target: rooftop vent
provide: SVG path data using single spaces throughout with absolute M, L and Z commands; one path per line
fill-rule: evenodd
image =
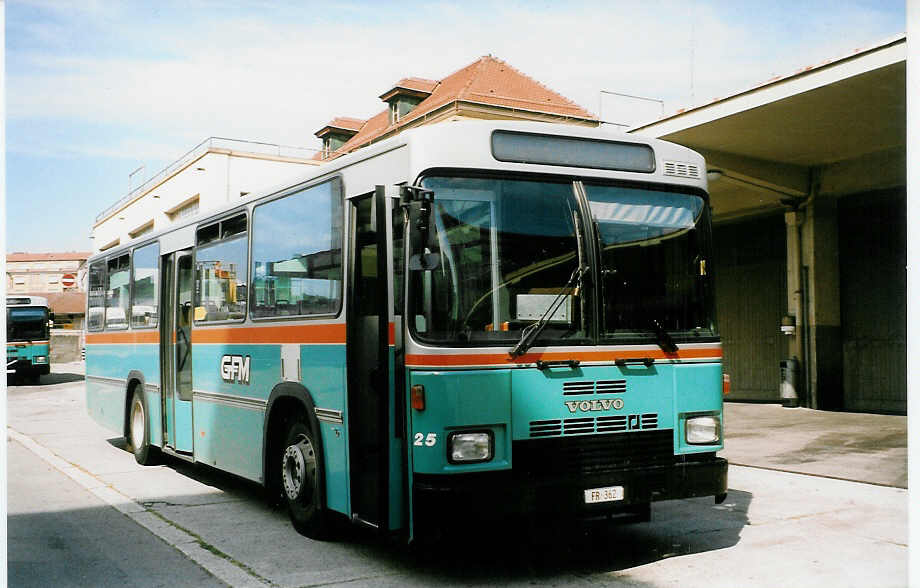
M 700 178 L 700 171 L 698 166 L 696 165 L 684 162 L 668 161 L 664 161 L 664 175 L 669 176 L 682 177 L 698 179 Z

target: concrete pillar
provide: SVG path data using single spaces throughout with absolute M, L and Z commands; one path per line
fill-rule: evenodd
M 842 347 L 840 305 L 839 253 L 837 211 L 836 198 L 820 195 L 818 184 L 814 182 L 801 231 L 802 243 L 802 262 L 805 278 L 802 291 L 807 319 L 805 339 L 805 373 L 808 379 L 808 407 L 831 410 L 843 408 Z
M 800 363 L 800 369 L 804 368 L 806 325 L 806 318 L 804 298 L 802 290 L 802 272 L 801 227 L 804 217 L 804 213 L 797 211 L 787 211 L 784 215 L 786 231 L 787 307 L 786 315 L 795 317 L 795 334 L 786 337 L 788 345 L 787 358 L 796 358 Z M 806 394 L 807 387 L 804 375 L 800 374 L 797 392 L 800 406 L 807 404 Z

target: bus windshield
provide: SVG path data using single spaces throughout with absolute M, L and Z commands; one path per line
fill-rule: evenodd
M 435 193 L 426 244 L 413 247 L 429 264 L 423 270 L 409 271 L 409 327 L 420 341 L 444 345 L 513 345 L 527 336 L 526 329 L 540 322 L 537 338 L 540 345 L 614 343 L 686 342 L 716 336 L 710 264 L 711 239 L 708 207 L 701 196 L 671 191 L 565 181 L 556 182 L 490 178 L 427 177 L 422 184 Z M 578 211 L 576 188 L 583 186 L 591 216 L 592 224 L 586 227 Z M 599 253 L 597 261 L 588 256 L 587 239 L 595 239 Z M 596 320 L 592 296 L 599 297 Z
M 485 178 L 429 177 L 422 184 L 436 194 L 431 214 L 429 235 L 424 250 L 428 258 L 437 260 L 433 269 L 411 272 L 409 300 L 410 327 L 420 340 L 450 345 L 512 344 L 521 338 L 521 330 L 540 319 L 554 301 L 559 304 L 540 336 L 541 341 L 575 344 L 585 339 L 584 291 L 569 283 L 579 265 L 579 236 L 583 231 L 571 182 L 548 182 Z
M 13 307 L 7 309 L 7 341 L 25 341 L 43 339 L 47 339 L 48 335 L 48 313 L 47 309 L 38 307 Z
M 709 210 L 699 195 L 615 186 L 588 185 L 585 189 L 596 228 L 600 247 L 601 305 L 600 337 L 610 339 L 646 338 L 651 333 L 665 331 L 677 341 L 692 341 L 695 337 L 716 335 L 710 267 L 711 248 Z

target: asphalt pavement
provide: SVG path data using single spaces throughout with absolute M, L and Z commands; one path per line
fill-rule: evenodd
M 146 586 L 226 586 L 174 548 L 124 516 L 17 442 L 11 440 L 8 444 L 8 581 L 10 586 L 25 587 Z

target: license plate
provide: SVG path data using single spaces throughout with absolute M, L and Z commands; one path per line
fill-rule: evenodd
M 611 486 L 584 490 L 584 499 L 586 504 L 600 503 L 605 502 L 619 501 L 624 499 L 624 490 L 623 486 Z

